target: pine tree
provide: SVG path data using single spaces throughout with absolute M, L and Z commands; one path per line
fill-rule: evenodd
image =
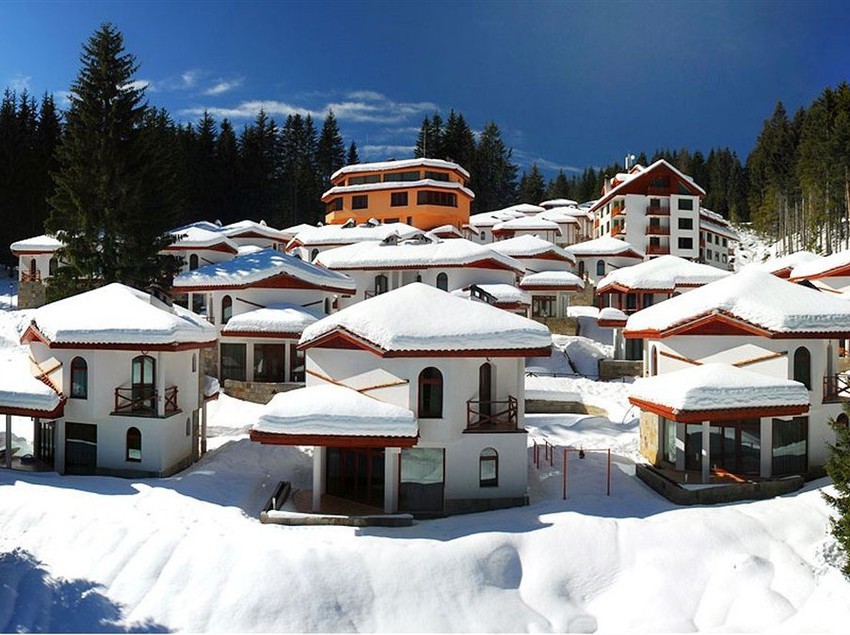
M 475 160 L 471 170 L 471 188 L 477 195 L 473 202 L 474 211 L 481 212 L 503 208 L 515 202 L 516 196 L 516 181 L 517 167 L 512 161 L 512 151 L 506 147 L 501 137 L 501 133 L 495 122 L 490 122 L 484 128 L 477 144 Z
M 429 137 L 431 132 L 431 123 L 430 119 L 427 115 L 423 121 L 418 134 L 417 137 L 414 148 L 414 158 L 432 158 L 430 151 Z
M 221 220 L 224 225 L 239 220 L 239 166 L 238 143 L 236 135 L 232 125 L 229 120 L 223 119 L 221 123 L 218 137 L 215 148 L 215 174 L 219 183 L 220 199 L 215 212 L 216 216 L 209 216 L 211 220 Z M 214 210 L 209 210 L 207 214 L 212 214 Z
M 533 163 L 530 172 L 524 173 L 520 181 L 518 195 L 520 202 L 530 203 L 536 205 L 544 200 L 546 187 L 544 179 L 536 163 Z
M 173 218 L 165 183 L 159 181 L 163 173 L 161 158 L 152 146 L 152 135 L 142 134 L 147 107 L 143 101 L 144 89 L 133 84 L 133 77 L 138 69 L 134 56 L 125 52 L 122 34 L 111 24 L 104 23 L 83 46 L 80 73 L 71 88 L 66 130 L 57 154 L 59 169 L 54 175 L 56 191 L 50 200 L 51 212 L 45 227 L 67 245 L 59 254 L 62 263 L 47 292 L 53 298 L 114 281 L 140 285 L 161 280 L 169 268 L 158 252 L 173 239 L 163 236 Z
M 329 110 L 322 127 L 316 151 L 316 164 L 323 189 L 330 187 L 330 178 L 332 174 L 345 165 L 345 145 L 335 117 L 333 111 Z
M 348 149 L 346 157 L 346 165 L 355 165 L 360 163 L 359 155 L 356 144 L 353 140 Z
M 836 493 L 832 495 L 824 492 L 823 497 L 837 512 L 836 517 L 830 519 L 832 533 L 846 557 L 842 570 L 845 575 L 850 576 L 850 429 L 847 425 L 833 422 L 832 426 L 835 432 L 836 441 L 834 445 L 830 445 L 827 459 L 824 467 L 831 480 Z M 845 408 L 845 412 L 850 412 L 850 408 Z
M 447 121 L 442 137 L 442 148 L 445 159 L 452 161 L 468 169 L 473 164 L 475 153 L 475 139 L 472 131 L 464 119 L 463 115 L 452 110 Z

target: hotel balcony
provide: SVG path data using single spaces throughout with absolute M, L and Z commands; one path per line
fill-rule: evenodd
M 843 375 L 828 375 L 823 378 L 823 403 L 837 403 L 845 401 L 850 401 L 850 377 Z
M 646 216 L 670 216 L 670 207 L 665 207 L 653 205 L 648 205 L 646 209 Z
M 114 406 L 113 415 L 123 415 L 156 417 L 160 416 L 157 407 L 159 394 L 152 386 L 146 385 L 132 385 L 115 387 L 114 398 Z M 178 386 L 169 386 L 164 389 L 164 416 L 169 416 L 180 411 L 177 400 Z
M 646 253 L 649 255 L 666 255 L 670 253 L 670 249 L 669 245 L 648 245 L 646 248 Z
M 653 225 L 649 224 L 646 229 L 646 235 L 669 236 L 670 234 L 670 228 L 667 226 Z
M 520 431 L 517 427 L 518 413 L 518 406 L 517 399 L 512 396 L 508 396 L 507 400 L 491 400 L 487 401 L 473 400 L 467 400 L 467 426 L 465 432 L 513 432 Z

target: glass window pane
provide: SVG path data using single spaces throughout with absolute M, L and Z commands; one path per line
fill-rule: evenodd
M 778 419 L 773 419 L 772 426 L 772 475 L 777 476 L 793 474 L 804 474 L 807 470 L 807 451 L 808 417 L 797 417 L 790 421 L 785 421 Z
M 443 507 L 443 472 L 444 452 L 442 448 L 403 448 L 401 452 L 401 463 L 399 497 L 399 509 L 405 511 L 440 511 Z
M 222 381 L 229 379 L 244 381 L 246 377 L 246 344 L 221 343 L 220 347 L 221 357 L 221 377 Z

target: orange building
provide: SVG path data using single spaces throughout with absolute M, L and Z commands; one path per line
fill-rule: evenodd
M 470 207 L 474 194 L 468 187 L 469 173 L 459 165 L 443 160 L 421 158 L 352 165 L 341 168 L 331 176 L 332 187 L 320 199 L 327 205 L 326 224 L 340 224 L 352 219 L 359 223 L 374 218 L 384 223 L 401 222 L 426 230 L 449 224 L 459 228 L 469 222 Z

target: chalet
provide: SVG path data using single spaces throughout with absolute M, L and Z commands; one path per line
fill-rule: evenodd
M 414 238 L 398 241 L 393 237 L 380 242 L 363 242 L 323 252 L 316 258 L 316 263 L 334 271 L 347 274 L 356 281 L 357 291 L 351 298 L 343 298 L 340 307 L 348 306 L 359 300 L 381 294 L 413 282 L 423 282 L 448 292 L 474 284 L 514 284 L 524 267 L 517 261 L 492 250 L 487 246 L 477 244 L 462 238 L 446 240 L 421 234 Z
M 765 271 L 783 279 L 788 279 L 795 266 L 817 260 L 822 257 L 808 251 L 799 251 L 783 256 L 769 259 L 759 263 L 751 263 L 746 265 L 746 268 L 756 270 Z
M 469 219 L 471 202 L 475 194 L 468 188 L 469 174 L 464 168 L 452 162 L 426 158 L 349 165 L 337 170 L 331 177 L 332 187 L 323 194 L 321 199 L 328 209 L 325 218 L 327 224 L 341 224 L 351 219 L 358 223 L 374 218 L 387 224 L 401 221 L 425 230 L 447 224 L 462 227 Z
M 562 237 L 561 227 L 557 223 L 538 216 L 525 216 L 500 222 L 493 226 L 492 232 L 495 240 L 503 240 L 525 235 L 535 235 L 550 242 L 554 242 L 558 239 Z
M 349 277 L 271 249 L 266 249 L 180 274 L 173 282 L 174 291 L 188 295 L 189 305 L 215 325 L 220 337 L 217 353 L 205 359 L 210 371 L 218 374 L 220 381 L 291 383 L 303 382 L 303 362 L 295 347 L 304 327 L 334 310 L 340 298 L 354 294 L 355 284 Z
M 314 261 L 320 253 L 333 248 L 369 241 L 381 241 L 391 237 L 403 240 L 422 233 L 420 229 L 405 223 L 381 223 L 376 220 L 372 219 L 363 223 L 357 224 L 353 219 L 341 225 L 327 225 L 316 227 L 310 227 L 296 233 L 292 240 L 286 245 L 286 252 L 308 262 Z
M 536 218 L 555 223 L 559 227 L 560 233 L 554 236 L 553 242 L 560 246 L 568 246 L 592 238 L 592 224 L 588 222 L 586 212 L 573 208 L 552 208 L 538 214 Z
M 461 227 L 466 238 L 474 242 L 485 244 L 493 242 L 495 238 L 493 234 L 493 230 L 494 226 L 502 222 L 523 217 L 524 214 L 511 208 L 505 209 L 471 215 L 468 222 Z
M 769 478 L 789 474 L 816 473 L 826 458 L 827 444 L 835 440 L 829 421 L 843 418 L 842 405 L 850 395 L 846 376 L 838 374 L 838 340 L 850 336 L 850 305 L 845 301 L 760 271 L 745 270 L 630 315 L 624 331 L 625 338 L 644 339 L 644 379 L 636 384 L 630 401 L 641 409 L 641 452 L 650 463 L 678 472 L 696 471 L 706 483 L 712 471 L 721 470 L 744 477 Z
M 43 306 L 35 311 L 21 341 L 29 347 L 29 366 L 18 372 L 0 374 L 0 413 L 32 416 L 35 422 L 34 459 L 43 467 L 70 474 L 108 474 L 124 476 L 163 476 L 179 471 L 198 458 L 204 443 L 205 401 L 211 394 L 199 363 L 202 350 L 215 345 L 216 331 L 203 319 L 178 306 L 170 306 L 159 298 L 116 283 Z
M 551 338 L 546 326 L 485 304 L 466 301 L 426 284 L 414 283 L 353 305 L 304 329 L 299 346 L 306 354 L 307 387 L 274 396 L 251 431 L 251 440 L 266 444 L 313 446 L 313 510 L 320 511 L 324 494 L 362 502 L 387 512 L 446 513 L 527 504 L 527 449 L 524 422 L 524 357 L 549 355 Z
M 543 271 L 571 271 L 576 264 L 576 258 L 571 252 L 556 245 L 551 242 L 534 235 L 523 235 L 513 238 L 499 241 L 488 245 L 492 250 L 512 258 L 523 264 L 526 273 L 537 273 Z
M 793 282 L 801 282 L 806 281 L 810 283 L 829 294 L 842 294 L 850 290 L 850 249 L 827 256 L 796 263 L 788 278 Z
M 214 230 L 196 225 L 191 225 L 172 231 L 169 233 L 177 239 L 165 248 L 162 253 L 180 258 L 182 262 L 181 271 L 190 271 L 205 265 L 217 263 L 231 259 L 238 254 L 238 245 L 221 232 L 220 228 Z
M 251 246 L 263 248 L 269 248 L 284 252 L 286 244 L 293 238 L 294 234 L 268 226 L 264 221 L 258 222 L 250 220 L 244 220 L 221 227 L 221 232 L 239 247 Z
M 576 258 L 578 275 L 596 284 L 601 279 L 611 271 L 636 264 L 644 260 L 644 255 L 628 243 L 609 236 L 604 237 L 569 246 L 569 250 Z

